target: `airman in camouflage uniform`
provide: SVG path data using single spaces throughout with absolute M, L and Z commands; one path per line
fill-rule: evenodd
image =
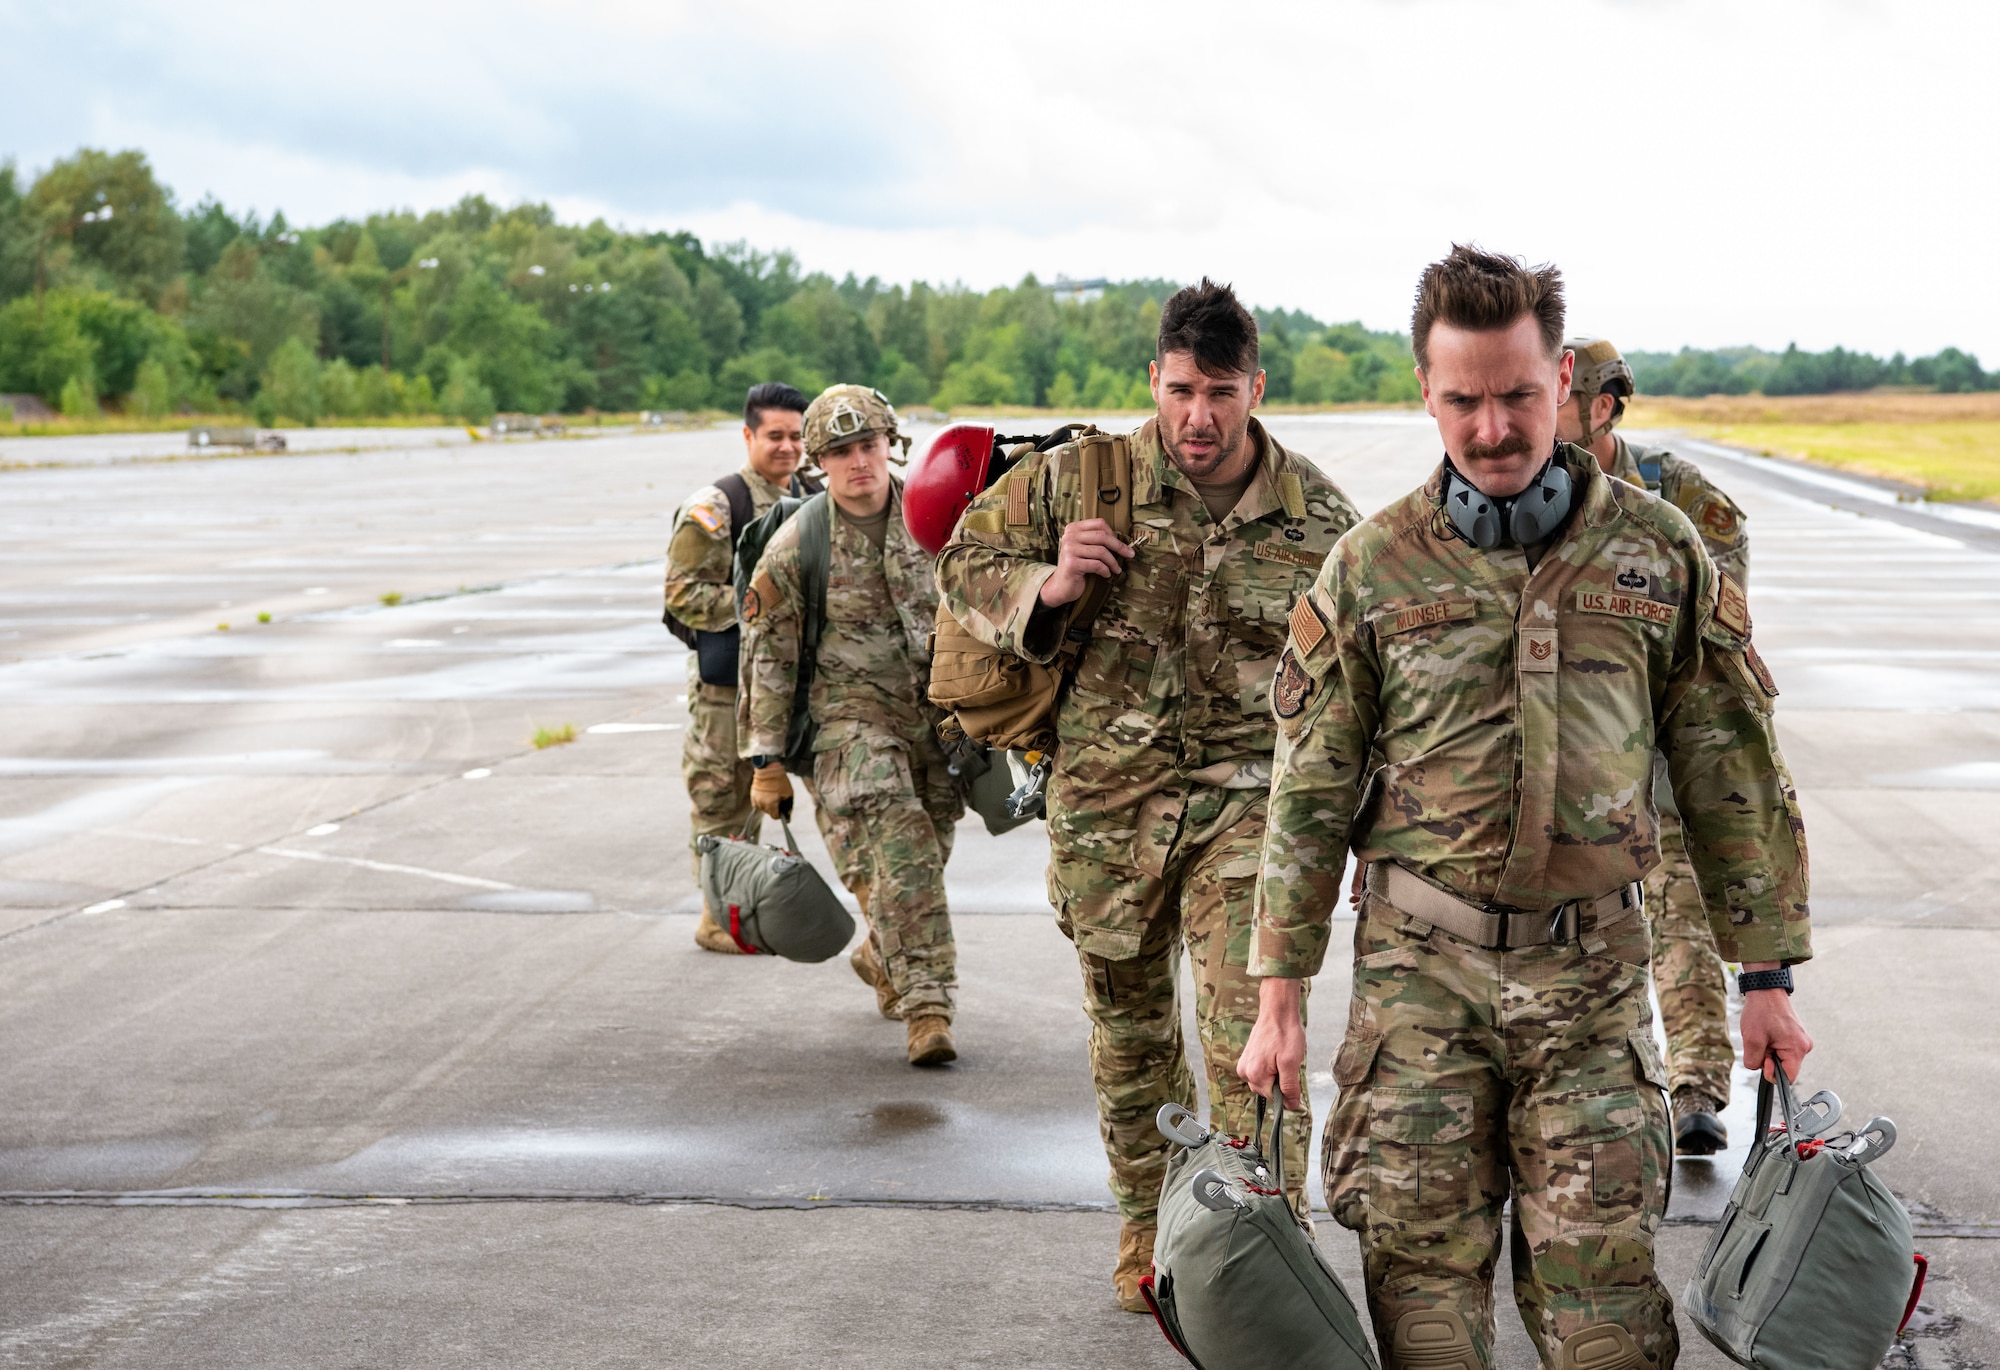
M 1293 623 L 1273 694 L 1281 726 L 1257 903 L 1254 964 L 1265 1005 L 1242 1066 L 1262 1089 L 1305 1052 L 1292 985 L 1320 969 L 1349 848 L 1367 865 L 1348 1029 L 1332 1071 L 1341 1094 L 1324 1132 L 1324 1169 L 1334 1218 L 1360 1234 L 1369 1304 L 1387 1370 L 1482 1370 L 1492 1364 L 1492 1281 L 1510 1197 L 1515 1300 L 1546 1366 L 1572 1370 L 1670 1370 L 1679 1349 L 1668 1296 L 1652 1266 L 1672 1168 L 1663 1067 L 1651 1033 L 1647 934 L 1635 887 L 1659 860 L 1651 781 L 1655 751 L 1665 755 L 1714 933 L 1727 956 L 1774 966 L 1810 956 L 1805 849 L 1799 807 L 1771 725 L 1775 687 L 1755 651 L 1744 597 L 1716 572 L 1685 515 L 1552 436 L 1568 380 L 1558 273 L 1461 247 L 1426 271 L 1412 331 L 1426 397 L 1450 457 L 1423 487 L 1366 520 L 1339 544 Z M 1538 501 L 1559 464 L 1571 488 L 1525 547 L 1503 535 L 1482 545 L 1446 509 L 1463 492 Z M 1745 1006 L 1745 1052 L 1757 1065 L 1780 1049 L 1793 1075 L 1810 1042 L 1778 989 Z
M 1192 958 L 1200 1035 L 1214 1126 L 1237 1136 L 1253 1135 L 1256 1099 L 1233 1069 L 1256 1012 L 1255 986 L 1248 976 L 1250 914 L 1275 740 L 1269 693 L 1288 616 L 1338 538 L 1359 516 L 1344 494 L 1306 459 L 1284 448 L 1253 418 L 1246 423 L 1256 457 L 1239 499 L 1218 516 L 1162 443 L 1162 417 L 1132 435 L 1132 552 L 1098 617 L 1058 712 L 1055 763 L 1048 790 L 1049 896 L 1081 961 L 1101 1130 L 1124 1230 L 1114 1283 L 1122 1306 L 1144 1312 L 1136 1282 L 1148 1271 L 1168 1148 L 1154 1123 L 1161 1104 L 1196 1104 L 1181 1037 L 1176 977 L 1183 942 Z M 1069 524 L 1081 515 L 1080 454 L 1074 443 L 1026 459 L 969 507 L 938 563 L 938 578 L 952 613 L 981 641 L 1033 660 L 1052 660 L 1059 617 L 1038 602 Z M 1288 1115 L 1285 1171 L 1302 1217 L 1308 1121 Z M 1167 353 L 1172 300 L 1162 318 L 1162 375 L 1195 369 L 1187 352 Z M 1250 369 L 1236 379 L 1262 393 L 1251 330 Z
M 898 439 L 895 411 L 879 393 L 862 386 L 834 386 L 812 402 L 805 424 L 806 452 L 826 468 L 833 507 L 825 616 L 807 706 L 818 728 L 811 774 L 802 777 L 814 801 L 817 820 L 842 882 L 857 897 L 868 926 L 868 937 L 850 959 L 858 974 L 875 989 L 882 1014 L 905 1021 L 912 1064 L 940 1064 L 957 1056 L 949 1028 L 955 1014 L 956 956 L 943 879 L 964 800 L 936 735 L 944 714 L 928 702 L 929 642 L 939 598 L 930 556 L 909 534 L 902 518 L 901 481 L 886 470 L 886 444 Z M 798 677 L 801 647 L 800 515 L 794 515 L 772 538 L 757 566 L 743 609 L 745 666 L 737 726 L 743 755 L 769 759 L 784 753 Z M 843 499 L 847 464 L 869 459 L 855 450 L 883 439 L 879 463 L 887 500 L 877 515 L 858 517 Z M 790 795 L 781 763 L 766 759 L 756 783 L 777 782 L 773 794 Z
M 759 817 L 750 805 L 751 766 L 739 758 L 736 742 L 736 684 L 701 680 L 697 652 L 688 652 L 686 672 L 689 724 L 682 750 L 682 770 L 692 806 L 691 847 L 696 888 L 700 888 L 700 856 L 694 845 L 702 835 L 759 835 Z M 732 569 L 736 529 L 728 496 L 720 485 L 712 484 L 695 491 L 676 513 L 666 558 L 664 589 L 666 611 L 699 633 L 724 633 L 737 626 Z M 760 517 L 784 493 L 801 454 L 798 431 L 806 400 L 793 387 L 773 384 L 753 388 L 746 405 L 744 435 L 748 451 L 745 464 L 736 475 L 748 492 L 752 512 Z M 743 952 L 704 905 L 695 940 L 703 949 L 735 955 Z
M 1719 1116 L 1729 1099 L 1734 1051 L 1727 1028 L 1727 991 L 1723 965 L 1708 927 L 1663 763 L 1655 772 L 1655 801 L 1660 809 L 1661 864 L 1646 880 L 1647 911 L 1652 937 L 1653 972 L 1668 1049 L 1668 1068 L 1676 1126 L 1676 1149 L 1685 1154 L 1712 1154 L 1725 1148 L 1728 1136 Z M 1747 591 L 1748 547 L 1746 516 L 1694 463 L 1669 451 L 1635 445 L 1614 431 L 1634 390 L 1634 375 L 1613 344 L 1603 339 L 1574 339 L 1568 345 L 1577 358 L 1571 400 L 1559 413 L 1558 436 L 1590 450 L 1607 473 L 1649 490 L 1687 514 L 1720 572 Z

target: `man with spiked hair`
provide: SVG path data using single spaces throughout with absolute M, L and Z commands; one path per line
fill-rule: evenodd
M 1775 686 L 1752 644 L 1748 606 L 1679 508 L 1604 472 L 1592 455 L 1555 437 L 1572 379 L 1559 272 L 1462 246 L 1423 272 L 1411 329 L 1418 374 L 1445 456 L 1432 478 L 1343 537 L 1294 620 L 1279 672 L 1280 728 L 1254 929 L 1261 1012 L 1239 1068 L 1256 1089 L 1290 1088 L 1303 1061 L 1302 980 L 1320 969 L 1349 851 L 1366 866 L 1347 1031 L 1331 1072 L 1341 1093 L 1325 1127 L 1323 1166 L 1334 1220 L 1360 1234 L 1367 1300 L 1386 1370 L 1488 1370 L 1493 1360 L 1493 1275 L 1510 1224 L 1515 1302 L 1545 1366 L 1558 1370 L 1669 1370 L 1679 1352 L 1670 1299 L 1653 1270 L 1672 1166 L 1664 1068 L 1652 1032 L 1642 881 L 1659 861 L 1653 755 L 1663 752 L 1712 929 L 1725 954 L 1744 963 L 1743 1057 L 1751 1068 L 1798 1070 L 1812 1042 L 1789 1004 L 1790 966 L 1811 956 L 1801 812 L 1772 727 Z
M 1677 1153 L 1708 1156 L 1724 1149 L 1728 1136 L 1719 1116 L 1729 1100 L 1734 1049 L 1728 1031 L 1725 971 L 1709 928 L 1662 759 L 1656 763 L 1654 790 L 1660 813 L 1661 864 L 1646 880 L 1646 904 L 1652 938 L 1653 971 L 1666 1043 Z M 1565 344 L 1576 358 L 1570 400 L 1558 410 L 1558 438 L 1588 450 L 1606 473 L 1649 490 L 1687 514 L 1720 572 L 1746 592 L 1749 551 L 1745 514 L 1693 462 L 1666 449 L 1641 447 L 1615 431 L 1636 388 L 1633 372 L 1616 347 L 1606 339 L 1576 338 Z
M 1168 1144 L 1155 1125 L 1162 1104 L 1196 1104 L 1181 1037 L 1177 976 L 1183 946 L 1191 958 L 1212 1125 L 1239 1138 L 1253 1134 L 1257 1100 L 1233 1069 L 1257 1010 L 1249 968 L 1251 903 L 1265 822 L 1284 625 L 1334 544 L 1359 515 L 1340 490 L 1306 459 L 1286 449 L 1250 414 L 1263 395 L 1256 322 L 1228 287 L 1206 281 L 1175 293 L 1163 306 L 1150 382 L 1159 413 L 1129 439 L 1133 538 L 1123 542 L 1103 518 L 1082 518 L 1082 451 L 1075 441 L 1026 458 L 967 509 L 937 568 L 951 613 L 986 644 L 1044 664 L 1056 658 L 1068 611 L 1093 576 L 1112 580 L 1056 714 L 1058 741 L 1048 794 L 1049 896 L 1080 960 L 1101 1129 L 1123 1227 L 1113 1285 L 1122 1308 L 1146 1312 L 1138 1282 L 1149 1273 Z M 1288 1115 L 1284 1169 L 1294 1204 L 1303 1218 L 1307 1124 Z
M 869 931 L 849 960 L 858 975 L 875 990 L 880 1014 L 905 1024 L 907 1060 L 930 1067 L 955 1060 L 956 956 L 943 879 L 964 801 L 935 731 L 944 714 L 928 701 L 929 645 L 939 599 L 930 556 L 909 534 L 902 516 L 902 480 L 890 471 L 891 455 L 907 444 L 888 399 L 868 386 L 834 385 L 813 400 L 803 418 L 803 448 L 826 478 L 828 508 L 815 511 L 809 501 L 773 535 L 755 569 L 742 606 L 745 660 L 737 726 L 743 753 L 754 767 L 750 801 L 768 817 L 789 816 L 794 789 L 784 761 L 802 669 L 811 671 L 805 709 L 816 727 L 810 769 L 800 775 L 814 801 L 817 822 L 843 883 L 858 900 Z M 807 603 L 803 558 L 812 550 L 825 568 L 823 609 Z M 803 546 L 808 535 L 827 539 L 817 550 Z M 812 619 L 818 620 L 816 649 L 808 644 Z

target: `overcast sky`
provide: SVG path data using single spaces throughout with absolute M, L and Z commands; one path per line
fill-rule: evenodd
M 308 224 L 385 207 L 439 207 L 470 191 L 551 202 L 561 214 L 792 248 L 809 269 L 989 286 L 1037 275 L 1232 279 L 1250 301 L 1401 329 L 1417 271 L 1457 239 L 1560 264 L 1570 280 L 1572 326 L 1639 349 L 1752 343 L 1924 353 L 1955 343 L 2000 364 L 2000 4 L 1865 0 L 1574 0 L 1353 0 L 1292 5 L 1143 3 L 639 3 L 599 0 L 281 5 L 182 0 L 0 1 L 0 150 L 29 174 L 80 145 L 143 148 L 184 205 L 204 195 Z

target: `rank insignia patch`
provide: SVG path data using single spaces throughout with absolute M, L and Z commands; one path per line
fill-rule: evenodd
M 1556 672 L 1559 660 L 1557 630 L 1550 628 L 1522 628 L 1520 632 L 1519 668 L 1525 672 Z
M 1290 648 L 1286 648 L 1281 658 L 1273 684 L 1271 697 L 1275 714 L 1284 720 L 1296 717 L 1303 709 L 1314 687 L 1312 678 Z

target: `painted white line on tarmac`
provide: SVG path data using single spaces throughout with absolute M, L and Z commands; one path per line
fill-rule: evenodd
M 589 726 L 585 731 L 590 734 L 608 735 L 612 734 L 643 733 L 674 730 L 678 730 L 683 726 L 676 723 L 607 722 Z
M 378 872 L 414 875 L 456 885 L 493 891 L 516 891 L 520 888 L 507 883 L 396 863 L 380 862 L 364 858 L 351 857 L 266 846 L 254 848 L 256 852 L 309 861 L 349 865 Z

